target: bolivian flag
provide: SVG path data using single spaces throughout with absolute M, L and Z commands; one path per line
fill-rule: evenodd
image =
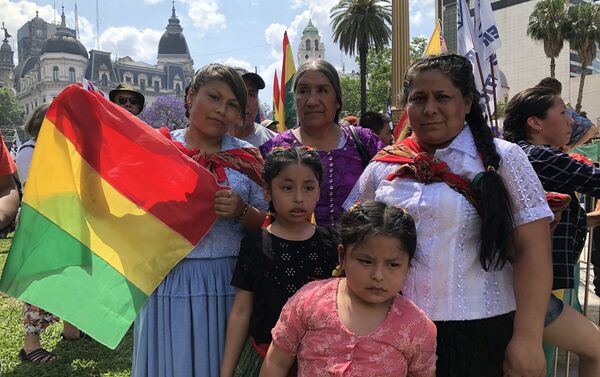
M 100 95 L 73 85 L 64 90 L 52 103 L 47 113 L 37 141 L 23 200 L 19 225 L 0 282 L 0 290 L 19 299 L 40 307 L 72 323 L 106 346 L 115 349 L 146 300 L 173 266 L 179 262 L 208 231 L 216 219 L 213 206 L 215 191 L 220 189 L 211 173 L 180 152 L 157 132 L 121 108 L 107 101 Z
M 281 87 L 279 95 L 280 96 L 279 111 L 281 118 L 278 127 L 278 131 L 281 132 L 296 126 L 296 112 L 293 91 L 293 83 L 296 72 L 295 64 L 292 49 L 288 37 L 287 32 L 285 30 L 283 40 L 283 57 L 281 79 Z

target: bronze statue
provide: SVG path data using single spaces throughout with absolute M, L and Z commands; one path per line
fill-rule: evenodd
M 4 37 L 3 42 L 8 42 L 8 38 L 12 37 L 8 32 L 7 28 L 5 26 L 4 22 L 2 22 L 2 28 L 1 28 L 4 32 Z

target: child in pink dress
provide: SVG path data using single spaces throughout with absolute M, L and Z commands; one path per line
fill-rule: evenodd
M 276 326 L 272 331 L 272 342 L 261 370 L 261 377 L 285 376 L 296 358 L 298 363 L 298 377 L 308 376 L 425 377 L 435 376 L 436 353 L 436 327 L 417 306 L 400 294 L 408 270 L 416 249 L 416 234 L 414 221 L 406 211 L 375 201 L 370 201 L 355 206 L 343 215 L 340 226 L 340 244 L 338 250 L 340 261 L 339 272 L 345 272 L 345 277 L 312 282 L 300 289 L 285 305 Z

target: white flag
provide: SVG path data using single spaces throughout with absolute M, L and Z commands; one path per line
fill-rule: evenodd
M 15 127 L 14 131 L 13 142 L 9 151 L 13 158 L 14 159 L 16 159 L 16 155 L 22 143 L 21 142 L 17 129 Z
M 487 60 L 501 47 L 500 36 L 496 24 L 490 0 L 476 0 L 475 13 L 475 17 L 477 36 L 477 49 L 483 59 Z
M 475 80 L 476 87 L 485 102 L 485 112 L 490 116 L 494 113 L 495 109 L 494 102 L 494 91 L 500 82 L 493 80 L 492 70 L 489 63 L 476 48 L 475 35 L 473 32 L 474 22 L 470 14 L 469 8 L 465 0 L 460 0 L 457 5 L 457 20 L 458 54 L 462 55 L 471 61 L 473 68 L 473 73 Z M 492 62 L 497 65 L 497 61 L 494 53 L 491 58 Z

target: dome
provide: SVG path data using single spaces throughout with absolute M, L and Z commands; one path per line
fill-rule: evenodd
M 501 86 L 509 87 L 508 86 L 508 82 L 506 76 L 502 70 L 500 69 L 498 69 L 500 80 Z
M 12 52 L 12 50 L 9 44 L 5 42 L 0 47 L 0 51 L 5 51 Z
M 158 49 L 158 55 L 189 55 L 189 51 L 186 40 L 182 32 L 183 30 L 180 24 L 180 22 L 176 15 L 174 5 L 172 9 L 172 14 L 166 29 L 159 42 Z
M 64 6 L 61 18 L 61 24 L 57 29 L 56 33 L 43 44 L 41 54 L 48 53 L 66 53 L 83 56 L 88 60 L 88 54 L 86 49 L 80 41 L 73 37 L 66 26 L 64 11 Z
M 318 30 L 312 23 L 311 19 L 309 19 L 309 23 L 308 24 L 304 29 L 302 34 L 304 35 L 302 36 L 308 35 L 306 34 L 318 35 Z

